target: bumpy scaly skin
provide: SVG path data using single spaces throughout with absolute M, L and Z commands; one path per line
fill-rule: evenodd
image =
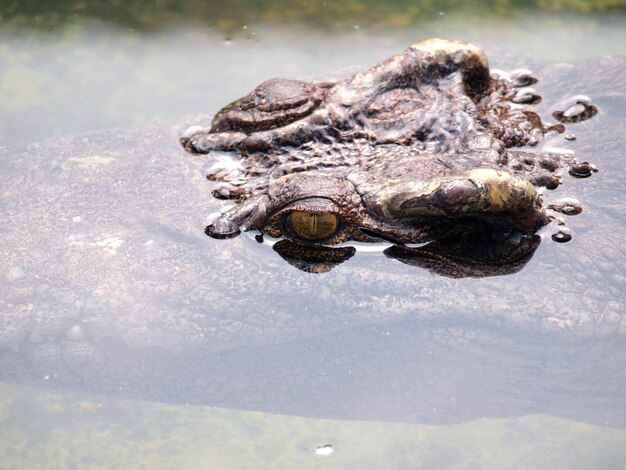
M 486 55 L 476 46 L 458 41 L 431 39 L 413 45 L 403 54 L 392 57 L 371 68 L 336 84 L 316 84 L 284 79 L 272 79 L 261 84 L 247 96 L 227 106 L 217 114 L 209 131 L 196 132 L 181 139 L 182 144 L 192 153 L 207 153 L 212 150 L 236 150 L 247 153 L 272 149 L 284 146 L 299 146 L 307 142 L 332 139 L 347 141 L 360 137 L 379 143 L 387 142 L 394 143 L 415 138 L 427 123 L 420 122 L 418 109 L 426 100 L 421 94 L 421 87 L 436 85 L 439 80 L 460 71 L 465 93 L 473 96 L 483 92 L 489 84 L 489 70 Z
M 281 236 L 304 243 L 331 245 L 348 240 L 372 241 L 379 238 L 401 243 L 426 241 L 446 235 L 455 222 L 462 218 L 468 227 L 488 224 L 504 233 L 516 230 L 531 234 L 549 221 L 535 186 L 553 189 L 561 183 L 557 172 L 565 163 L 573 166 L 575 172 L 594 170 L 577 164 L 571 157 L 540 155 L 509 149 L 537 144 L 546 132 L 564 132 L 563 124 L 545 127 L 538 115 L 522 105 L 538 103 L 541 99 L 526 87 L 537 80 L 524 71 L 504 77 L 490 74 L 487 57 L 481 49 L 465 42 L 431 39 L 414 44 L 404 52 L 337 83 L 311 83 L 277 78 L 263 83 L 245 97 L 218 111 L 210 130 L 194 130 L 180 139 L 189 152 L 202 155 L 213 150 L 234 151 L 247 163 L 242 170 L 217 172 L 209 177 L 224 184 L 215 197 L 238 199 L 238 204 L 208 227 L 207 234 L 221 239 L 235 236 L 242 230 L 257 229 L 272 236 Z M 333 235 L 317 242 L 301 240 L 285 226 L 285 218 L 293 211 L 312 213 L 333 213 L 340 216 L 340 227 Z M 579 115 L 554 115 L 560 122 L 575 122 L 589 118 L 597 111 L 593 105 L 581 102 Z

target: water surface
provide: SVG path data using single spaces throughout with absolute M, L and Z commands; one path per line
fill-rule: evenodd
M 286 8 L 283 14 L 255 9 L 215 16 L 183 5 L 173 10 L 79 11 L 70 3 L 49 11 L 4 10 L 5 23 L 0 27 L 0 165 L 3 184 L 0 252 L 3 256 L 0 344 L 2 447 L 0 465 L 34 469 L 53 458 L 60 468 L 84 467 L 92 463 L 111 468 L 145 465 L 200 468 L 246 468 L 255 458 L 277 468 L 326 465 L 337 468 L 502 467 L 502 463 L 539 468 L 623 468 L 626 401 L 624 190 L 618 179 L 624 168 L 618 124 L 626 112 L 623 80 L 607 86 L 581 59 L 625 53 L 626 20 L 620 9 L 589 3 L 590 15 L 572 7 L 563 12 L 516 9 L 506 14 L 485 4 L 474 13 L 450 7 L 410 12 L 403 5 L 380 12 L 354 6 L 341 10 Z M 332 77 L 376 62 L 428 36 L 467 39 L 486 48 L 495 67 L 532 67 L 540 77 L 543 116 L 570 93 L 589 93 L 602 113 L 574 130 L 579 140 L 568 143 L 555 139 L 545 145 L 569 148 L 598 165 L 600 172 L 584 182 L 568 179 L 557 195 L 580 197 L 586 211 L 569 221 L 575 240 L 563 246 L 545 241 L 524 271 L 504 278 L 450 280 L 385 259 L 380 252 L 360 252 L 348 262 L 319 277 L 298 271 L 248 236 L 228 241 L 210 240 L 201 233 L 210 212 L 220 209 L 203 178 L 211 162 L 186 156 L 175 140 L 196 113 L 212 113 L 269 77 Z M 74 138 L 56 139 L 110 127 L 125 129 Z M 314 448 L 332 443 L 336 453 L 316 456 Z M 168 121 L 136 132 L 128 129 L 157 119 Z M 559 70 L 568 78 L 566 90 L 559 86 Z M 49 391 L 50 387 L 84 393 L 80 395 Z

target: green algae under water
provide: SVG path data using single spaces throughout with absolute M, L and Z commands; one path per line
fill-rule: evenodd
M 484 419 L 448 426 L 327 420 L 284 416 L 207 407 L 175 405 L 40 390 L 0 383 L 0 467 L 4 469 L 59 468 L 259 469 L 357 468 L 361 469 L 452 468 L 614 469 L 626 467 L 626 430 L 604 428 L 545 415 L 532 415 L 519 418 Z
M 412 26 L 431 21 L 433 17 L 451 11 L 462 13 L 464 17 L 490 16 L 497 18 L 509 18 L 529 11 L 563 13 L 618 13 L 626 11 L 626 3 L 622 0 L 483 0 L 463 3 L 456 0 L 422 1 L 390 0 L 383 3 L 375 0 L 355 0 L 291 2 L 272 0 L 238 0 L 234 1 L 216 0 L 158 0 L 138 1 L 58 0 L 54 2 L 7 0 L 0 7 L 0 15 L 11 24 L 48 29 L 58 27 L 79 17 L 106 21 L 124 27 L 154 30 L 170 25 L 195 25 L 203 27 L 209 26 L 221 31 L 235 31 L 252 22 L 262 22 L 273 26 L 306 25 L 319 29 L 329 30 L 359 25 L 364 27 L 385 29 Z

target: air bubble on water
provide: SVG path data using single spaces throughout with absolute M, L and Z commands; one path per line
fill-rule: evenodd
M 552 235 L 552 240 L 559 243 L 564 243 L 569 241 L 572 239 L 572 235 L 571 231 L 567 228 L 562 226 L 559 230 Z
M 330 455 L 334 452 L 334 448 L 332 444 L 325 444 L 315 448 L 314 451 L 315 454 L 321 456 L 326 456 Z
M 559 121 L 565 123 L 572 123 L 584 121 L 594 116 L 598 112 L 597 108 L 591 103 L 591 99 L 587 96 L 583 95 L 577 95 L 561 102 L 560 106 L 558 106 L 558 110 L 552 113 L 552 116 Z
M 593 172 L 597 172 L 597 170 L 594 165 L 593 165 L 588 162 L 584 162 L 580 163 L 577 163 L 570 165 L 569 170 L 570 175 L 579 178 L 586 178 L 592 175 Z
M 549 205 L 549 208 L 565 215 L 576 215 L 582 212 L 582 207 L 581 202 L 574 198 L 567 197 L 559 200 L 554 203 Z

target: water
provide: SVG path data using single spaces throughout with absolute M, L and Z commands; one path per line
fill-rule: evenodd
M 141 32 L 108 24 L 80 22 L 65 24 L 51 31 L 7 28 L 0 29 L 0 100 L 5 118 L 0 123 L 0 145 L 38 141 L 45 137 L 66 135 L 112 127 L 132 125 L 214 110 L 239 97 L 264 79 L 275 77 L 324 77 L 346 67 L 367 66 L 405 49 L 409 44 L 428 37 L 443 37 L 468 40 L 488 49 L 505 48 L 528 57 L 561 60 L 626 52 L 626 21 L 623 15 L 584 16 L 571 14 L 552 15 L 535 12 L 514 17 L 468 17 L 450 12 L 409 28 L 343 28 L 333 31 L 298 25 L 283 25 L 279 27 L 253 23 L 229 32 L 203 28 L 177 29 L 173 26 L 157 32 Z
M 320 8 L 273 18 L 271 11 L 215 16 L 208 29 L 201 11 L 189 26 L 179 27 L 190 11 L 181 6 L 185 16 L 131 11 L 94 21 L 92 11 L 69 21 L 59 6 L 57 21 L 48 13 L 14 15 L 1 29 L 0 146 L 30 144 L 44 138 L 167 120 L 142 131 L 116 131 L 0 152 L 2 183 L 0 318 L 1 423 L 0 467 L 39 468 L 52 461 L 57 468 L 87 467 L 286 468 L 296 467 L 368 468 L 501 468 L 503 464 L 521 468 L 624 468 L 626 416 L 626 343 L 624 339 L 624 230 L 620 117 L 625 109 L 623 82 L 598 90 L 602 75 L 564 91 L 557 80 L 570 69 L 561 62 L 624 52 L 624 15 L 514 11 L 512 17 L 447 9 L 420 14 L 389 10 L 377 20 L 351 9 L 354 22 Z M 204 176 L 212 162 L 186 156 L 175 139 L 191 121 L 182 116 L 214 111 L 268 77 L 325 77 L 335 69 L 372 64 L 430 35 L 466 39 L 486 47 L 496 67 L 529 67 L 537 58 L 562 64 L 536 68 L 546 116 L 570 93 L 589 95 L 602 113 L 573 129 L 576 142 L 550 141 L 545 146 L 566 147 L 596 164 L 601 172 L 583 181 L 568 179 L 553 199 L 569 196 L 582 200 L 583 213 L 567 221 L 575 238 L 564 245 L 549 242 L 549 227 L 535 256 L 521 272 L 507 277 L 457 280 L 442 278 L 364 250 L 328 273 L 316 276 L 298 271 L 249 237 L 214 242 L 201 234 L 208 217 L 221 206 L 211 198 Z M 334 453 L 315 452 L 329 443 Z
M 5 468 L 41 468 L 43 461 L 48 468 L 236 468 L 240 469 L 325 468 L 472 468 L 499 469 L 505 461 L 509 468 L 542 468 L 621 469 L 626 463 L 623 447 L 626 431 L 573 422 L 546 415 L 535 415 L 503 420 L 484 419 L 444 427 L 406 424 L 312 419 L 202 407 L 184 407 L 165 404 L 39 391 L 24 387 L 10 387 L 2 385 L 0 397 L 0 451 Z

